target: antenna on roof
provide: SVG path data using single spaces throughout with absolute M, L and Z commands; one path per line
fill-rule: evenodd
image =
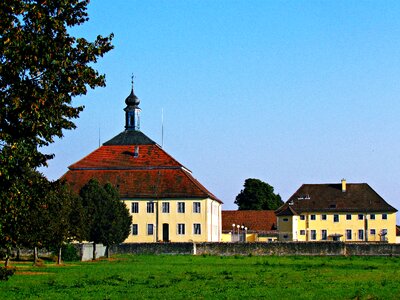
M 100 139 L 101 138 L 100 131 L 100 126 L 99 128 L 99 135 L 98 142 L 98 146 L 99 148 L 101 144 Z

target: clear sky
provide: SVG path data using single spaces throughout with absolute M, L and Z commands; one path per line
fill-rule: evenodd
M 75 105 L 84 104 L 86 108 L 76 122 L 78 129 L 65 132 L 65 136 L 47 149 L 57 155 L 43 172 L 51 179 L 57 179 L 67 171 L 67 167 L 96 149 L 99 144 L 99 130 L 101 144 L 124 130 L 124 101 L 130 91 L 131 73 L 135 74 L 135 93 L 141 100 L 141 130 L 161 145 L 161 111 L 164 111 L 164 149 L 193 172 L 194 176 L 225 203 L 222 209 L 236 209 L 234 201 L 246 178 L 258 178 L 272 185 L 285 201 L 304 183 L 339 183 L 343 177 L 350 183 L 367 182 L 389 203 L 400 210 L 400 16 L 400 1 L 267 1 L 203 0 L 115 1 L 93 1 L 89 6 L 89 22 L 73 30 L 73 34 L 93 40 L 96 35 L 115 34 L 114 49 L 96 64 L 96 69 L 106 74 L 107 88 L 99 88 L 76 100 Z

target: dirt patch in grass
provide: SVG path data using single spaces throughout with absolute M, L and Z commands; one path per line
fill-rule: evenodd
M 16 273 L 14 274 L 21 275 L 42 275 L 51 274 L 48 272 L 41 272 L 25 271 L 16 271 Z

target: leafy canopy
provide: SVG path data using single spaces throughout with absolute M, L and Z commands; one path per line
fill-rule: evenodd
M 283 202 L 279 194 L 274 194 L 274 188 L 270 185 L 258 179 L 249 178 L 245 180 L 244 187 L 237 196 L 234 203 L 238 205 L 238 210 L 275 210 L 284 203 Z

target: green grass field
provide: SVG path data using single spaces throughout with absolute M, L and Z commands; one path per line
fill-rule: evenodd
M 0 283 L 0 299 L 140 299 L 144 298 L 165 299 L 225 299 L 254 298 L 279 299 L 400 299 L 400 258 L 384 257 L 252 257 L 236 256 L 232 257 L 206 256 L 132 256 L 116 256 L 110 261 L 83 262 L 69 263 L 60 267 L 50 263 L 42 267 L 33 267 L 31 262 L 13 263 L 17 268 L 16 274 L 8 281 Z

